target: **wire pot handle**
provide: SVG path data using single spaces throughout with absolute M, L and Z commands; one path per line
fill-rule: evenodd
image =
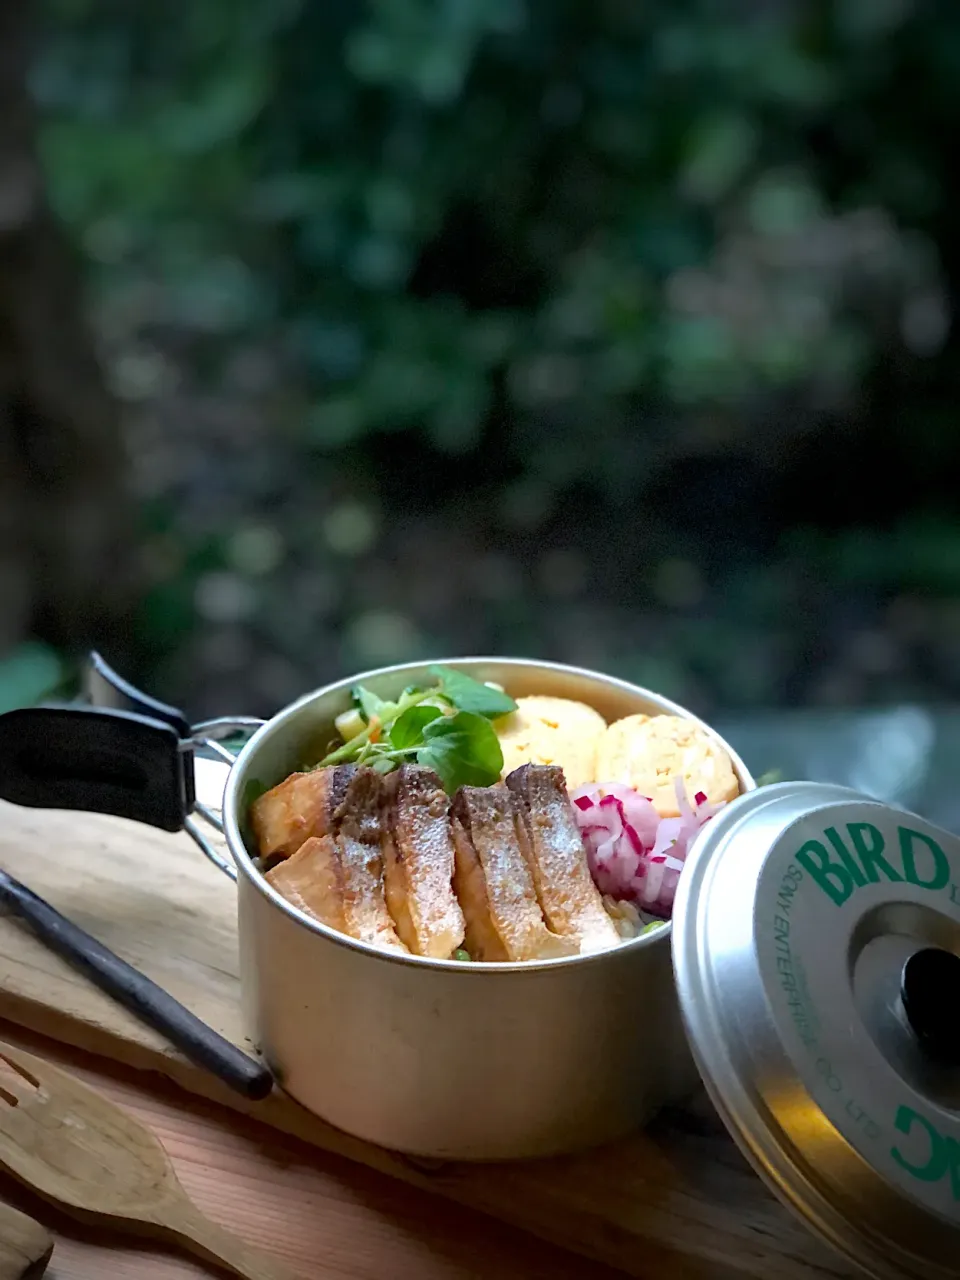
M 230 741 L 241 735 L 248 736 L 266 722 L 262 719 L 251 717 L 223 717 L 198 723 L 191 728 L 190 750 L 203 749 L 232 767 L 238 754 L 224 745 L 224 740 Z M 234 882 L 237 878 L 237 871 L 233 861 L 225 857 L 206 835 L 196 817 L 189 815 L 184 819 L 184 828 L 207 859 Z M 194 798 L 193 812 L 222 835 L 224 830 L 222 816 L 220 811 Z

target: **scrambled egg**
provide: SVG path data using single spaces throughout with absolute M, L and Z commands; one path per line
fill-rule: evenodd
M 651 799 L 661 817 L 679 817 L 675 783 L 678 777 L 682 779 L 691 805 L 697 792 L 704 792 L 710 802 L 730 801 L 739 794 L 739 786 L 730 758 L 722 747 L 698 725 L 684 718 L 665 715 L 653 716 L 638 714 L 616 721 L 607 728 L 598 745 L 595 777 L 598 782 L 620 782 Z
M 593 781 L 596 775 L 597 747 L 606 730 L 606 722 L 594 709 L 582 703 L 566 699 L 542 696 L 533 696 L 518 699 L 518 710 L 496 721 L 495 727 L 504 755 L 503 777 L 523 764 L 558 765 L 563 769 L 566 783 L 571 790 Z

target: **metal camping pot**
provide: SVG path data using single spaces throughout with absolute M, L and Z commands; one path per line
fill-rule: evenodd
M 293 907 L 263 878 L 244 836 L 252 784 L 262 791 L 323 754 L 335 717 L 350 706 L 350 690 L 358 682 L 389 699 L 409 684 L 431 682 L 429 664 L 411 664 L 365 673 L 306 695 L 266 722 L 230 719 L 189 727 L 179 713 L 136 692 L 95 657 L 88 690 L 101 709 L 75 706 L 23 710 L 0 719 L 0 794 L 19 803 L 100 810 L 175 830 L 185 827 L 214 863 L 237 880 L 242 999 L 251 1035 L 283 1088 L 309 1110 L 357 1137 L 417 1156 L 485 1160 L 549 1155 L 603 1142 L 636 1128 L 664 1103 L 680 1100 L 698 1084 L 673 986 L 669 925 L 603 953 L 528 963 L 472 964 L 388 953 L 334 931 Z M 585 701 L 610 721 L 634 713 L 693 715 L 659 695 L 598 673 L 524 660 L 475 658 L 446 662 L 482 681 L 496 681 L 514 696 L 541 694 Z M 192 754 L 203 746 L 231 762 L 221 817 L 195 799 Z M 223 830 L 232 860 L 231 865 L 202 831 L 201 817 Z M 744 793 L 756 783 L 733 749 L 725 743 Z M 234 760 L 222 739 L 257 727 Z

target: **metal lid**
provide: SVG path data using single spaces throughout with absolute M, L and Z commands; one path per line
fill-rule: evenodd
M 878 1278 L 930 1280 L 960 1275 L 960 840 L 922 819 L 837 786 L 786 782 L 744 795 L 709 823 L 690 853 L 675 903 L 673 949 L 678 991 L 691 1046 L 708 1091 L 736 1141 L 774 1192 L 834 1247 Z

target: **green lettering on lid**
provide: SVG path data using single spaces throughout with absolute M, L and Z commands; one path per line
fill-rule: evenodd
M 902 882 L 903 877 L 882 855 L 885 843 L 883 836 L 878 828 L 869 823 L 847 823 L 847 830 L 862 864 L 867 878 L 874 883 L 879 882 L 881 872 L 889 881 Z
M 811 878 L 836 905 L 840 906 L 849 898 L 854 888 L 854 881 L 850 872 L 840 860 L 832 860 L 828 850 L 819 840 L 811 839 L 806 842 L 796 854 L 796 860 L 807 872 Z
M 923 1182 L 936 1182 L 948 1172 L 949 1158 L 946 1144 L 936 1129 L 923 1117 L 911 1108 L 901 1105 L 898 1109 L 895 1120 L 895 1129 L 908 1136 L 915 1126 L 919 1126 L 927 1135 L 929 1142 L 929 1154 L 926 1164 L 916 1164 L 907 1159 L 895 1145 L 890 1152 L 893 1159 L 912 1176 Z
M 836 828 L 831 826 L 825 829 L 824 834 L 830 842 L 858 886 L 864 886 L 867 882 L 865 876 L 853 855 L 843 841 Z
M 918 886 L 933 890 L 943 889 L 950 881 L 950 866 L 946 855 L 942 849 L 933 839 L 921 832 L 901 826 L 898 830 L 900 846 L 906 880 Z M 923 846 L 932 859 L 933 865 L 931 879 L 921 879 L 916 863 L 916 854 L 915 841 Z

